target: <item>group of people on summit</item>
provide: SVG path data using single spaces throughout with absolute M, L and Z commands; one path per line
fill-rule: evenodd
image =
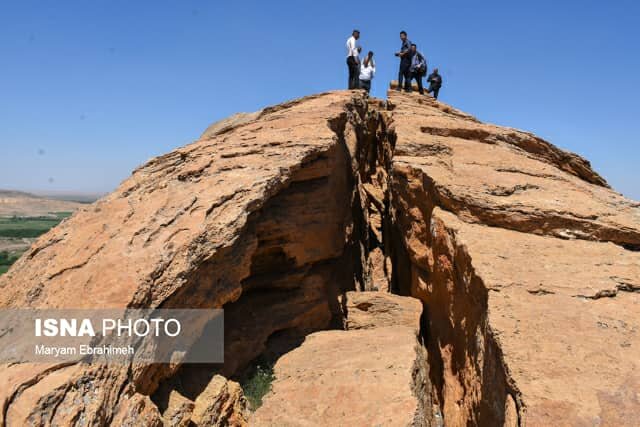
M 427 61 L 423 54 L 417 50 L 416 44 L 410 42 L 405 31 L 400 31 L 401 48 L 395 54 L 400 60 L 397 91 L 404 89 L 407 93 L 412 91 L 412 81 L 416 79 L 419 93 L 424 94 L 422 79 L 427 73 Z M 371 87 L 371 81 L 375 74 L 375 64 L 373 59 L 374 53 L 370 50 L 364 59 L 360 61 L 360 54 L 362 50 L 357 41 L 360 37 L 360 30 L 353 30 L 352 35 L 348 39 L 346 44 L 347 54 L 347 63 L 349 75 L 348 89 L 363 89 L 369 92 Z M 427 78 L 429 85 L 427 92 L 432 94 L 437 99 L 442 83 L 442 79 L 437 67 Z

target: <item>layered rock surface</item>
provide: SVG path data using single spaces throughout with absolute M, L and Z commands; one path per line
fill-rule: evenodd
M 640 227 L 640 205 L 613 192 L 582 158 L 563 152 L 529 133 L 485 124 L 429 98 L 390 92 L 396 141 L 391 188 L 397 243 L 398 292 L 413 295 L 427 303 L 429 324 L 429 350 L 431 373 L 446 425 L 633 425 L 640 411 L 638 367 L 640 282 L 640 254 L 637 250 Z
M 180 381 L 181 377 L 193 379 L 193 371 L 164 366 L 139 366 L 129 367 L 70 365 L 16 365 L 0 367 L 2 421 L 15 425 L 30 423 L 74 424 L 79 421 L 97 425 L 113 422 L 121 411 L 129 411 L 132 395 L 165 392 L 164 382 L 190 383 L 189 398 L 195 401 L 215 374 L 234 375 L 261 353 L 271 334 L 283 331 L 300 334 L 343 324 L 337 296 L 348 289 L 363 288 L 364 270 L 356 267 L 368 238 L 360 232 L 361 224 L 359 176 L 368 169 L 364 160 L 373 145 L 367 143 L 382 122 L 368 111 L 364 95 L 359 93 L 339 92 L 313 96 L 263 110 L 251 120 L 210 128 L 201 140 L 154 159 L 135 171 L 116 191 L 79 212 L 40 238 L 0 281 L 0 307 L 94 308 L 99 307 L 225 308 L 225 365 L 201 367 L 196 373 L 199 381 Z M 153 396 L 163 402 L 168 396 Z
M 315 425 L 352 426 L 381 425 L 388 426 L 427 425 L 425 420 L 430 419 L 432 408 L 428 393 L 424 393 L 427 377 L 427 360 L 419 338 L 422 307 L 416 299 L 375 292 L 349 292 L 346 297 L 349 309 L 347 316 L 350 329 L 315 332 L 309 335 L 299 347 L 281 357 L 274 366 L 275 381 L 263 404 L 250 419 L 251 423 L 262 426 L 304 426 Z
M 1 422 L 8 425 L 105 425 L 109 424 L 180 425 L 304 424 L 359 425 L 488 425 L 632 425 L 640 411 L 638 370 L 640 277 L 640 205 L 615 193 L 583 158 L 561 150 L 530 133 L 481 123 L 471 116 L 428 97 L 391 91 L 387 102 L 367 98 L 363 93 L 340 91 L 311 96 L 249 114 L 238 115 L 209 127 L 198 141 L 154 159 L 136 170 L 116 191 L 74 215 L 42 237 L 0 280 L 0 307 L 92 308 L 99 307 L 225 308 L 225 364 L 196 366 L 110 366 L 70 364 L 0 366 Z M 234 378 L 283 336 L 296 337 L 301 346 L 283 354 L 275 364 L 276 380 L 264 406 L 250 417 Z M 421 323 L 415 321 L 422 307 L 414 300 L 387 295 L 386 291 L 417 298 L 425 305 Z

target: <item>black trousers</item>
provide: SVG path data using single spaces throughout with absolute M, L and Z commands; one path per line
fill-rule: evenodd
M 405 62 L 401 61 L 399 70 L 398 79 L 398 91 L 403 87 L 403 78 L 404 80 L 404 89 L 410 92 L 411 88 L 411 75 L 410 66 L 411 66 L 410 62 Z
M 355 59 L 352 55 L 347 58 L 348 74 L 349 72 L 348 83 L 348 89 L 357 89 L 359 81 L 359 66 Z
M 412 80 L 412 79 L 416 79 L 418 87 L 418 90 L 420 94 L 424 94 L 424 91 L 422 82 L 422 78 L 424 74 L 424 73 L 417 72 L 413 72 L 411 75 L 410 85 Z
M 367 93 L 371 92 L 370 91 L 371 85 L 371 81 L 369 80 L 359 80 L 359 88 L 362 89 L 366 90 Z
M 429 93 L 433 92 L 433 95 L 435 99 L 437 99 L 440 88 L 440 86 L 435 86 L 432 84 L 431 83 L 427 91 Z

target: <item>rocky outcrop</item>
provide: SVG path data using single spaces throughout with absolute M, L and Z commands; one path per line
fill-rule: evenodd
M 418 374 L 427 370 L 425 354 L 420 341 L 420 325 L 421 305 L 416 299 L 373 292 L 349 292 L 346 297 L 349 310 L 347 322 L 355 327 L 348 330 L 321 331 L 309 335 L 300 346 L 280 358 L 274 366 L 275 379 L 271 393 L 266 396 L 263 404 L 250 419 L 251 423 L 262 426 L 296 426 L 319 425 L 356 426 L 373 425 L 396 426 L 429 426 L 433 409 L 430 402 L 422 401 L 429 393 L 416 394 L 415 390 L 429 388 L 419 382 L 429 379 Z M 390 308 L 399 320 L 394 324 L 388 316 Z
M 530 134 L 511 129 L 484 124 L 430 105 L 426 97 L 422 103 L 405 102 L 406 96 L 392 92 L 390 100 L 399 110 L 394 115 L 398 143 L 394 156 L 394 176 L 399 187 L 406 187 L 406 176 L 417 175 L 434 203 L 470 222 L 511 229 L 528 233 L 601 241 L 609 241 L 633 249 L 640 245 L 640 230 L 638 224 L 638 203 L 626 199 L 608 189 L 600 176 L 593 172 L 586 161 L 575 155 L 561 151 L 545 141 Z
M 216 122 L 211 125 L 204 131 L 200 137 L 200 139 L 210 139 L 216 136 L 230 131 L 259 118 L 263 111 L 256 111 L 258 112 L 246 113 L 237 113 L 229 117 Z
M 610 191 L 582 158 L 561 151 L 531 134 L 479 123 L 427 98 L 390 92 L 396 141 L 391 188 L 395 229 L 397 292 L 419 297 L 428 307 L 428 345 L 431 379 L 447 426 L 474 425 L 634 425 L 629 415 L 640 410 L 633 391 L 639 388 L 635 350 L 640 343 L 638 316 L 632 312 L 640 300 L 640 253 L 636 251 L 640 227 L 640 205 Z
M 388 101 L 371 99 L 359 91 L 318 94 L 213 124 L 198 141 L 154 159 L 134 171 L 115 192 L 82 209 L 45 235 L 0 279 L 0 307 L 100 308 L 223 308 L 225 312 L 225 363 L 220 365 L 166 365 L 104 366 L 78 363 L 0 366 L 0 422 L 9 425 L 125 425 L 137 416 L 148 425 L 213 424 L 242 425 L 245 415 L 241 392 L 234 381 L 257 357 L 271 352 L 284 337 L 296 345 L 278 353 L 273 392 L 249 421 L 297 423 L 310 417 L 320 423 L 442 425 L 629 425 L 640 410 L 637 398 L 638 303 L 640 296 L 640 205 L 615 193 L 585 160 L 527 132 L 487 124 L 427 96 L 390 91 Z M 357 389 L 357 377 L 372 393 Z M 312 400 L 300 398 L 304 391 L 315 394 Z M 355 401 L 360 411 L 343 408 Z
M 188 427 L 191 421 L 191 417 L 195 406 L 194 402 L 188 399 L 175 390 L 171 390 L 168 401 L 166 410 L 163 412 L 162 417 L 166 425 L 178 427 Z
M 205 389 L 196 399 L 191 417 L 191 422 L 197 426 L 243 426 L 247 425 L 246 420 L 247 405 L 240 386 L 237 382 L 230 381 L 219 375 L 216 374 Z
M 338 296 L 348 290 L 371 288 L 366 255 L 370 244 L 362 179 L 375 172 L 378 135 L 386 135 L 379 113 L 368 110 L 366 98 L 362 93 L 337 92 L 317 95 L 263 110 L 250 121 L 239 121 L 210 129 L 201 140 L 154 159 L 135 171 L 116 191 L 82 210 L 45 235 L 0 279 L 0 307 L 90 308 L 97 307 L 225 308 L 225 364 L 221 366 L 183 367 L 156 365 L 135 367 L 84 365 L 37 366 L 17 365 L 0 367 L 0 377 L 4 383 L 2 421 L 18 426 L 41 418 L 55 424 L 71 424 L 79 420 L 97 425 L 111 423 L 132 392 L 150 396 L 157 402 L 165 402 L 172 384 L 189 384 L 187 397 L 195 402 L 215 374 L 236 375 L 263 351 L 271 336 L 283 332 L 299 335 L 344 324 Z M 92 401 L 77 400 L 87 393 L 94 393 Z
M 163 427 L 163 421 L 158 409 L 148 396 L 139 394 L 135 394 L 130 397 L 124 397 L 111 423 L 116 426 L 129 427 Z M 73 421 L 78 424 L 82 423 L 81 418 Z M 41 420 L 41 424 L 46 424 L 46 420 Z

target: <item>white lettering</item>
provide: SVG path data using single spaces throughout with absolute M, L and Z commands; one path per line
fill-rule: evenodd
M 171 318 L 173 319 L 168 319 L 165 324 L 165 333 L 169 336 L 174 337 L 180 334 L 181 330 L 181 326 L 180 322 L 176 319 Z M 171 323 L 175 323 L 176 327 L 175 325 L 174 333 L 169 332 L 169 324 Z
M 107 331 L 113 331 L 116 327 L 116 323 L 114 319 L 103 319 L 102 333 L 105 337 L 107 335 Z
M 36 345 L 34 351 L 35 355 L 59 357 L 62 356 L 76 355 L 77 351 L 76 347 L 66 347 L 46 346 L 43 344 L 39 344 L 41 345 Z
M 150 324 L 144 319 L 137 319 L 134 323 L 134 332 L 138 337 L 146 336 L 149 334 L 150 328 Z M 144 332 L 140 332 L 139 325 L 142 325 L 144 328 Z
M 40 337 L 44 335 L 48 337 L 65 336 L 95 336 L 95 332 L 90 320 L 88 319 L 82 319 L 79 326 L 77 319 L 58 319 L 48 318 L 46 319 L 35 319 L 35 336 Z

